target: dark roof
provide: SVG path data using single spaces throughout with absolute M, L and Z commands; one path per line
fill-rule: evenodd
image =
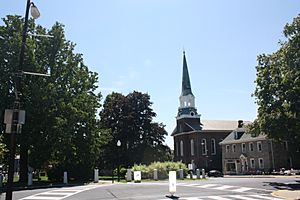
M 183 68 L 182 85 L 182 91 L 181 96 L 185 96 L 190 94 L 193 95 L 191 88 L 191 85 L 189 75 L 187 64 L 185 53 L 185 50 L 183 53 Z

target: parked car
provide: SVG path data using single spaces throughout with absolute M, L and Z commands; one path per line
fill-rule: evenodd
M 208 172 L 208 176 L 211 177 L 223 177 L 223 173 L 217 170 L 211 170 Z

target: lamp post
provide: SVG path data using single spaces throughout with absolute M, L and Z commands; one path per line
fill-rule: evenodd
M 117 170 L 118 182 L 120 182 L 120 157 L 119 153 L 120 155 L 120 150 L 119 150 L 121 146 L 121 142 L 119 139 L 117 142 L 118 153 L 117 151 L 118 157 L 118 169 Z
M 8 175 L 8 179 L 6 193 L 6 200 L 12 200 L 12 190 L 14 174 L 15 155 L 16 147 L 16 134 L 21 132 L 21 124 L 24 124 L 25 115 L 25 111 L 20 111 L 20 89 L 21 85 L 22 71 L 24 60 L 24 54 L 25 50 L 27 33 L 28 25 L 29 11 L 31 7 L 31 14 L 34 19 L 39 18 L 40 14 L 37 8 L 31 0 L 27 0 L 25 16 L 25 20 L 23 29 L 22 38 L 21 50 L 20 50 L 18 71 L 15 76 L 14 84 L 15 84 L 14 88 L 15 98 L 13 105 L 13 109 L 11 113 L 7 110 L 6 114 L 10 116 L 11 121 L 6 124 L 7 127 L 6 130 L 11 133 L 10 140 L 10 157 Z

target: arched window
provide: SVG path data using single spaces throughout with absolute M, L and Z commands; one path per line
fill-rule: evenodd
M 183 156 L 183 141 L 181 139 L 180 144 L 180 155 Z
M 201 145 L 202 147 L 202 155 L 207 155 L 207 146 L 206 139 L 202 139 Z
M 214 138 L 212 139 L 211 140 L 211 154 L 214 155 L 216 154 L 216 143 Z
M 192 138 L 190 142 L 191 148 L 191 156 L 194 156 L 194 140 Z
M 177 141 L 176 143 L 176 147 L 175 145 L 176 151 L 176 156 L 179 156 L 179 146 Z

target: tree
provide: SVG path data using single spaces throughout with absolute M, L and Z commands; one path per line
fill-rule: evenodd
M 88 178 L 84 172 L 91 173 L 92 169 L 95 165 L 101 149 L 100 134 L 106 131 L 99 128 L 99 124 L 96 119 L 97 110 L 100 106 L 100 101 L 101 95 L 95 93 L 97 86 L 98 77 L 97 73 L 89 71 L 88 67 L 84 64 L 82 55 L 74 52 L 75 44 L 67 40 L 64 33 L 64 25 L 57 23 L 49 30 L 35 24 L 33 20 L 30 20 L 28 31 L 32 35 L 51 35 L 53 38 L 29 36 L 26 43 L 25 59 L 23 69 L 25 71 L 45 73 L 49 67 L 51 70 L 51 77 L 47 78 L 42 77 L 28 76 L 23 77 L 22 86 L 22 95 L 21 100 L 22 104 L 22 108 L 26 110 L 26 123 L 23 127 L 22 132 L 17 138 L 20 145 L 20 150 L 21 180 L 26 180 L 27 176 L 27 165 L 39 169 L 46 169 L 51 167 L 52 174 L 57 174 L 60 178 L 62 170 L 68 170 L 70 175 L 76 178 Z M 22 19 L 17 16 L 8 16 L 3 20 L 5 25 L 0 27 L 0 75 L 1 113 L 13 101 L 14 97 L 12 92 L 13 88 L 11 80 L 16 69 L 21 41 Z
M 3 137 L 4 136 L 0 135 L 0 164 L 2 164 L 4 162 L 5 154 L 7 151 L 5 144 L 3 142 Z
M 254 94 L 258 105 L 258 118 L 253 125 L 252 130 L 263 133 L 277 141 L 289 141 L 295 147 L 297 147 L 299 153 L 300 141 L 300 62 L 300 15 L 298 15 L 291 24 L 287 24 L 284 28 L 283 34 L 287 40 L 283 42 L 280 42 L 280 49 L 277 51 L 269 55 L 263 54 L 258 56 L 257 75 L 256 82 L 257 86 Z M 297 153 L 297 148 L 293 150 Z
M 170 159 L 170 149 L 165 145 L 163 143 L 167 134 L 164 128 L 164 125 L 152 122 L 156 114 L 152 109 L 149 95 L 134 91 L 126 96 L 119 93 L 113 93 L 107 96 L 103 105 L 103 109 L 100 113 L 100 119 L 102 127 L 111 129 L 111 135 L 109 143 L 105 146 L 105 156 L 106 166 L 113 168 L 119 154 L 120 162 L 125 166 L 132 166 L 136 163 L 149 163 L 156 160 L 161 161 Z M 122 145 L 118 148 L 116 144 L 119 139 Z

